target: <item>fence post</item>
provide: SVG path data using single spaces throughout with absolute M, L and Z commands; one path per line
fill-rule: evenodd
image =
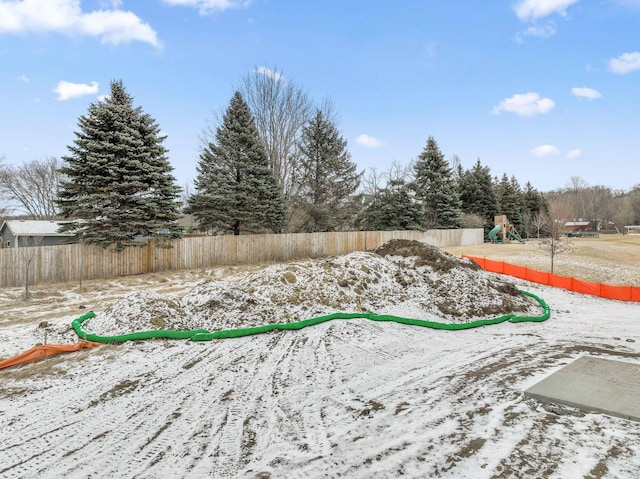
M 41 257 L 33 266 L 38 268 L 31 276 L 37 284 L 64 281 L 78 281 L 109 278 L 129 274 L 156 272 L 158 261 L 162 260 L 161 268 L 170 271 L 176 269 L 206 268 L 222 264 L 237 264 L 249 262 L 253 259 L 259 261 L 289 261 L 322 256 L 344 254 L 360 248 L 369 251 L 394 238 L 416 239 L 439 246 L 457 246 L 456 241 L 472 244 L 465 239 L 478 237 L 478 241 L 483 241 L 483 235 L 474 233 L 469 236 L 455 232 L 445 234 L 432 231 L 419 232 L 411 231 L 366 231 L 354 232 L 303 233 L 275 235 L 255 235 L 240 242 L 240 236 L 205 236 L 198 238 L 183 238 L 175 241 L 173 249 L 163 251 L 159 259 L 153 240 L 147 241 L 144 247 L 125 254 L 114 255 L 111 251 L 81 242 L 73 245 L 49 246 L 31 247 L 36 248 L 47 248 L 46 255 Z M 0 250 L 0 287 L 18 287 L 24 285 L 24 266 L 19 249 L 5 248 Z M 122 264 L 129 258 L 129 265 Z M 64 272 L 59 268 L 68 268 Z M 272 251 L 274 247 L 279 251 Z

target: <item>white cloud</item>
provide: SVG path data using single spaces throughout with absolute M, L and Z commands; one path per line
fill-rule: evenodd
M 256 69 L 257 74 L 258 73 L 264 75 L 271 78 L 276 81 L 280 82 L 284 82 L 285 81 L 283 76 L 279 73 L 268 68 L 263 66 L 261 66 Z
M 578 158 L 582 156 L 582 153 L 580 149 L 573 149 L 566 154 L 566 157 L 569 159 L 574 159 Z
M 52 91 L 58 94 L 58 101 L 64 101 L 70 99 L 92 94 L 96 94 L 98 91 L 98 83 L 94 81 L 91 84 L 75 83 L 64 81 L 60 81 L 57 86 Z
M 555 102 L 548 98 L 541 98 L 539 94 L 534 92 L 529 92 L 522 94 L 516 94 L 510 98 L 507 98 L 501 101 L 498 105 L 494 107 L 491 113 L 498 116 L 501 112 L 509 112 L 514 113 L 520 116 L 533 116 L 539 114 L 545 114 L 552 110 L 555 106 Z
M 520 0 L 513 8 L 516 14 L 521 21 L 527 21 L 531 22 L 541 18 L 543 18 L 553 14 L 557 14 L 562 16 L 566 16 L 566 11 L 568 7 L 579 1 L 580 0 Z
M 148 43 L 157 48 L 162 47 L 155 31 L 132 12 L 124 11 L 118 9 L 106 10 L 99 10 L 87 13 L 83 12 L 79 0 L 24 0 L 19 2 L 0 0 L 0 33 L 18 34 L 32 32 L 51 32 L 69 35 L 86 35 L 100 38 L 102 43 L 118 44 L 134 41 L 140 41 Z M 119 1 L 111 4 L 117 6 Z
M 197 7 L 200 15 L 206 15 L 211 14 L 229 9 L 247 7 L 251 2 L 251 0 L 164 0 L 164 3 L 174 6 L 178 6 Z
M 362 146 L 369 148 L 376 148 L 381 147 L 383 143 L 375 137 L 365 134 L 360 134 L 356 139 L 356 143 Z
M 121 7 L 124 1 L 120 0 L 101 0 L 99 5 L 103 8 L 114 8 L 116 9 Z
M 556 24 L 553 22 L 548 22 L 547 24 L 539 26 L 532 26 L 526 29 L 523 34 L 525 36 L 530 36 L 544 38 L 549 38 L 555 34 L 557 30 L 556 29 Z
M 595 99 L 603 97 L 597 90 L 586 87 L 575 87 L 571 89 L 573 95 L 578 97 L 590 99 Z
M 559 149 L 552 145 L 542 145 L 532 149 L 531 151 L 535 156 L 542 157 L 547 157 L 554 156 L 559 154 Z
M 614 58 L 609 61 L 609 69 L 613 72 L 617 74 L 626 74 L 636 70 L 640 70 L 640 51 L 634 52 L 621 54 L 618 58 Z
M 30 80 L 27 76 L 23 74 L 23 75 L 18 76 L 17 79 L 18 80 L 26 83 L 30 81 Z

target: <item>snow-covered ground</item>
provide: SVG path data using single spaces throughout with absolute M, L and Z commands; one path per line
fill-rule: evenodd
M 464 331 L 450 332 L 366 320 L 334 321 L 306 329 L 211 342 L 160 340 L 107 345 L 0 372 L 0 477 L 141 477 L 145 478 L 184 477 L 344 477 L 557 478 L 590 477 L 627 478 L 640 477 L 640 427 L 637 423 L 600 414 L 582 414 L 573 409 L 543 405 L 522 395 L 527 388 L 583 354 L 640 363 L 640 304 L 605 300 L 506 278 L 500 278 L 544 298 L 552 309 L 551 319 L 542 323 L 508 323 Z M 50 342 L 74 339 L 65 326 L 78 315 L 62 309 L 59 317 L 48 317 L 49 326 L 39 327 L 43 315 L 34 310 L 30 321 L 0 321 L 0 360 L 34 345 L 48 331 Z M 375 291 L 369 299 L 384 310 L 384 298 L 395 286 L 399 276 L 377 261 L 364 276 L 379 272 L 379 282 L 366 284 L 347 273 L 339 284 L 326 277 L 317 297 L 330 298 L 331 290 L 358 288 L 362 307 L 364 290 Z M 98 312 L 94 327 L 106 327 L 105 318 L 126 304 L 121 295 L 145 288 L 133 287 L 113 295 L 101 309 L 97 291 L 93 304 L 75 301 Z M 295 284 L 288 272 L 300 279 L 308 269 L 297 263 L 292 267 L 273 266 L 268 274 L 290 281 L 271 283 L 281 291 Z M 394 305 L 416 313 L 420 300 L 406 283 L 404 303 L 390 299 L 385 312 L 394 312 Z M 204 286 L 191 277 L 167 296 L 177 300 Z M 263 274 L 255 270 L 238 279 L 235 291 L 246 290 L 248 276 Z M 446 290 L 463 298 L 464 294 L 454 281 Z M 468 287 L 479 301 L 483 300 L 476 281 Z M 352 257 L 350 272 L 363 269 Z M 481 271 L 475 277 L 501 281 Z M 303 311 L 303 301 L 292 305 Z

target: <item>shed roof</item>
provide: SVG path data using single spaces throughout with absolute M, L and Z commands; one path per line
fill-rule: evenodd
M 71 233 L 59 233 L 58 230 L 62 222 L 45 220 L 6 220 L 2 226 L 6 225 L 14 236 L 48 236 L 69 237 L 74 235 Z
M 565 226 L 588 226 L 592 223 L 588 221 L 571 221 L 565 223 Z

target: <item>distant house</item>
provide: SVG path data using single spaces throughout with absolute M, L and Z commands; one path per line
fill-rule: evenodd
M 582 231 L 593 230 L 592 222 L 587 221 L 576 221 L 572 222 L 567 222 L 563 225 L 566 231 Z
M 0 248 L 15 248 L 29 246 L 45 246 L 61 244 L 65 243 L 74 234 L 58 232 L 61 222 L 42 220 L 5 220 L 0 227 L 0 235 L 1 241 Z

